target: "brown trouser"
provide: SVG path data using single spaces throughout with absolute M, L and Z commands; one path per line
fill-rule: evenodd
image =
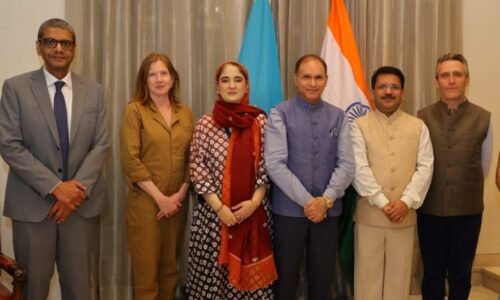
M 168 218 L 164 217 L 157 221 L 158 208 L 154 200 L 144 195 L 127 200 L 126 223 L 128 246 L 131 258 L 134 281 L 134 295 L 136 300 L 174 299 L 175 291 L 179 276 L 177 264 L 180 253 L 186 220 L 187 204 L 186 202 L 178 213 Z

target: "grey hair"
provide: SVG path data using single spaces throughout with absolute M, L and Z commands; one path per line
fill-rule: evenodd
M 39 40 L 43 38 L 44 31 L 48 28 L 58 28 L 63 29 L 68 31 L 72 34 L 73 40 L 76 45 L 76 35 L 73 28 L 69 23 L 64 20 L 57 18 L 53 18 L 47 20 L 41 24 L 38 31 L 37 38 Z
M 464 66 L 465 74 L 468 78 L 469 72 L 468 63 L 466 59 L 462 54 L 450 52 L 443 55 L 437 59 L 435 72 L 436 80 L 438 77 L 438 71 L 439 67 L 443 62 L 448 61 L 457 61 L 461 62 Z

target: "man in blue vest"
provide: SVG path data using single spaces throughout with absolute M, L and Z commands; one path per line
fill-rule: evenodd
M 268 173 L 273 182 L 271 203 L 274 221 L 274 248 L 278 277 L 275 287 L 275 299 L 296 299 L 300 265 L 305 254 L 308 299 L 332 299 L 331 288 L 334 274 L 339 222 L 344 191 L 352 181 L 354 174 L 354 162 L 349 135 L 349 123 L 344 111 L 322 100 L 321 95 L 327 83 L 327 64 L 317 55 L 305 55 L 298 60 L 295 67 L 294 83 L 298 91 L 297 96 L 282 103 L 271 110 L 265 137 L 265 162 Z

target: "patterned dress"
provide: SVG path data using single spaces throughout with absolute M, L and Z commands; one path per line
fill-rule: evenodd
M 227 269 L 221 266 L 217 262 L 219 252 L 221 223 L 218 217 L 209 204 L 205 202 L 200 195 L 192 217 L 191 233 L 189 244 L 188 258 L 187 291 L 188 299 L 196 300 L 215 299 L 225 300 L 234 299 L 273 299 L 271 286 L 251 292 L 240 291 L 233 288 L 228 282 Z M 197 123 L 191 146 L 190 168 L 192 184 L 198 194 L 215 193 L 221 198 L 222 184 L 224 169 L 229 141 L 229 136 L 225 129 L 217 128 L 211 115 L 205 115 Z M 268 183 L 268 177 L 264 167 L 264 162 L 261 158 L 256 175 L 256 187 Z M 259 115 L 257 119 L 260 125 L 262 136 L 262 145 L 264 140 L 264 131 L 266 119 L 265 115 Z M 265 198 L 262 202 L 269 218 L 270 216 L 269 204 Z

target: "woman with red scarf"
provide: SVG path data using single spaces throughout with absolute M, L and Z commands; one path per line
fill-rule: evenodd
M 191 146 L 190 166 L 191 180 L 199 199 L 193 214 L 189 247 L 187 285 L 187 299 L 272 299 L 271 283 L 277 278 L 270 240 L 269 207 L 266 197 L 268 181 L 263 159 L 263 145 L 266 116 L 262 110 L 248 104 L 249 95 L 248 72 L 241 64 L 230 61 L 221 65 L 216 72 L 217 98 L 212 113 L 204 116 L 197 123 Z

